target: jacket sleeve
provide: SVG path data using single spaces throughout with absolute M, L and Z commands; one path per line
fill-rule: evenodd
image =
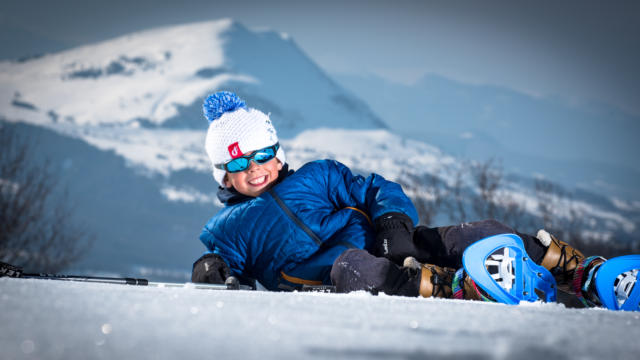
M 233 274 L 236 276 L 243 274 L 245 265 L 245 255 L 243 252 L 243 248 L 233 245 L 238 243 L 227 242 L 217 238 L 216 233 L 209 228 L 210 223 L 206 225 L 202 231 L 200 239 L 207 249 L 207 252 L 217 254 L 221 256 L 229 266 Z
M 385 213 L 398 212 L 406 214 L 412 219 L 414 226 L 418 224 L 418 217 L 416 209 L 412 202 L 403 191 L 400 185 L 374 173 L 365 178 L 359 175 L 354 175 L 349 168 L 339 162 L 332 160 L 324 160 L 322 165 L 326 167 L 326 184 L 329 196 L 338 208 L 353 206 L 368 213 L 373 221 Z

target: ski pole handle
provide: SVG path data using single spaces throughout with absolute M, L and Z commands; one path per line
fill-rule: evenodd
M 3 276 L 12 277 L 21 277 L 22 273 L 23 273 L 22 268 L 7 263 L 1 262 L 0 263 L 0 277 L 5 277 Z

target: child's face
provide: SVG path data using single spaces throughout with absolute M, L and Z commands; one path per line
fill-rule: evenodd
M 282 168 L 282 163 L 276 158 L 275 158 L 263 164 L 257 164 L 253 161 L 251 161 L 249 167 L 245 170 L 240 172 L 232 173 L 227 172 L 225 176 L 224 181 L 226 187 L 232 187 L 241 194 L 253 197 L 257 197 L 270 188 L 274 184 L 278 177 L 279 172 Z

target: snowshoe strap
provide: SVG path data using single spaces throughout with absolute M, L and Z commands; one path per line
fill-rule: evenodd
M 456 299 L 479 300 L 490 302 L 497 302 L 486 294 L 482 289 L 478 287 L 476 283 L 465 273 L 464 268 L 459 268 L 456 272 L 453 278 L 452 285 L 452 298 Z
M 580 302 L 586 307 L 591 307 L 599 305 L 595 301 L 585 298 L 584 294 L 588 293 L 588 290 L 591 285 L 598 266 L 592 266 L 584 282 L 583 281 L 585 270 L 590 267 L 590 265 L 596 261 L 605 261 L 605 259 L 599 256 L 590 256 L 579 263 L 574 273 L 572 285 L 572 290 Z
M 464 268 L 459 268 L 456 272 L 453 279 L 452 284 L 453 299 L 464 299 L 464 292 L 463 285 L 465 273 L 464 275 Z

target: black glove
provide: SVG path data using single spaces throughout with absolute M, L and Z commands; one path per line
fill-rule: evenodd
M 387 258 L 401 266 L 406 256 L 416 256 L 416 249 L 413 240 L 413 222 L 410 217 L 405 214 L 396 212 L 391 212 L 383 215 L 377 218 L 374 223 L 376 232 L 376 239 L 373 251 L 374 255 Z
M 224 284 L 226 279 L 231 276 L 231 271 L 228 265 L 220 255 L 210 253 L 204 255 L 193 264 L 192 276 L 191 281 L 197 283 Z

